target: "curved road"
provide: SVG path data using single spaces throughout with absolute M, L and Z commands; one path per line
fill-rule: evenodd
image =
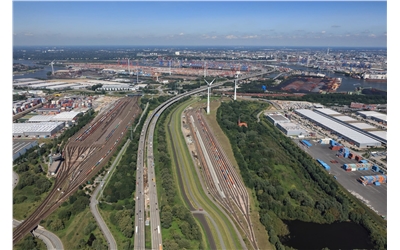
M 54 234 L 46 230 L 40 226 L 32 233 L 36 236 L 36 237 L 42 240 L 46 245 L 48 250 L 63 250 L 64 248 L 62 243 L 60 239 Z M 17 173 L 13 171 L 13 190 L 17 184 L 19 180 L 19 178 Z M 15 219 L 13 219 L 13 227 L 16 227 L 23 221 L 19 221 Z

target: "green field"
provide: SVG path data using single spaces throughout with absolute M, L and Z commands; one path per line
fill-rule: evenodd
M 173 151 L 179 152 L 180 161 L 176 162 L 174 158 L 172 158 L 173 165 L 179 167 L 184 181 L 183 180 L 184 189 L 187 193 L 192 205 L 196 208 L 203 208 L 215 222 L 218 228 L 219 229 L 214 228 L 212 222 L 209 225 L 212 231 L 217 230 L 221 233 L 224 244 L 227 249 L 238 249 L 242 247 L 235 232 L 234 227 L 223 212 L 210 200 L 201 187 L 200 181 L 196 173 L 197 172 L 191 159 L 190 154 L 186 145 L 185 140 L 182 134 L 180 125 L 181 123 L 180 119 L 182 111 L 194 101 L 189 101 L 184 103 L 175 109 L 169 119 L 168 128 L 172 134 L 167 134 L 167 140 L 172 142 Z M 214 239 L 218 248 L 222 248 L 221 244 L 218 238 Z M 196 200 L 199 206 L 193 201 Z M 175 171 L 175 175 L 177 178 L 177 172 Z M 189 196 L 189 189 L 191 194 Z

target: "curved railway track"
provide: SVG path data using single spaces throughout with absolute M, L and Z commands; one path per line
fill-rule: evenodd
M 92 122 L 80 130 L 84 131 L 70 138 L 62 153 L 63 161 L 58 172 L 52 189 L 44 200 L 29 217 L 14 230 L 13 235 L 13 245 L 20 240 L 29 232 L 36 228 L 39 223 L 53 212 L 86 181 L 93 177 L 112 154 L 115 149 L 118 145 L 127 129 L 133 122 L 140 109 L 137 103 L 139 97 L 125 98 L 121 99 L 105 114 L 97 118 Z M 107 118 L 111 118 L 108 123 L 103 123 Z M 105 134 L 110 135 L 106 141 Z

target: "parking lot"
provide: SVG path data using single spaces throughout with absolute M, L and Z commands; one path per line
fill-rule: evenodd
M 387 215 L 387 185 L 386 183 L 379 186 L 371 185 L 365 186 L 357 181 L 360 176 L 375 175 L 381 175 L 371 170 L 347 172 L 342 168 L 343 164 L 357 163 L 354 159 L 344 158 L 336 156 L 337 151 L 333 151 L 329 149 L 330 144 L 320 144 L 315 141 L 309 140 L 312 146 L 308 148 L 299 142 L 299 140 L 295 139 L 295 143 L 306 152 L 315 159 L 320 159 L 330 166 L 331 169 L 328 171 L 332 176 L 336 176 L 336 180 L 340 184 L 355 196 L 361 200 L 373 210 L 377 212 L 377 213 L 386 217 Z M 339 163 L 331 163 L 331 160 L 335 160 Z

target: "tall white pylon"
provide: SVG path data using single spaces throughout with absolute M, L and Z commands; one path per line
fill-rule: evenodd
M 129 76 L 131 72 L 130 71 L 130 66 L 129 57 L 128 60 L 128 68 Z
M 204 78 L 208 77 L 207 76 L 207 62 L 204 62 L 204 67 L 203 65 L 204 69 Z
M 237 85 L 237 81 L 235 78 L 234 92 L 234 100 L 236 100 L 236 93 Z
M 204 80 L 208 85 L 208 92 L 207 107 L 207 114 L 211 113 L 210 112 L 210 92 L 211 86 L 215 79 L 213 79 L 211 83 L 208 83 L 207 80 L 204 79 Z

